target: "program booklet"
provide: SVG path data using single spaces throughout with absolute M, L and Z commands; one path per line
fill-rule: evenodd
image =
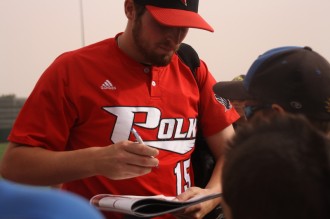
M 206 195 L 202 195 L 196 196 L 186 201 L 179 201 L 172 197 L 162 195 L 152 196 L 138 196 L 122 195 L 100 194 L 95 196 L 90 199 L 90 203 L 100 209 L 100 210 L 117 212 L 125 214 L 133 215 L 139 217 L 154 217 L 169 213 L 175 212 L 193 205 L 212 199 L 216 198 L 221 197 L 221 193 L 216 193 L 214 194 Z

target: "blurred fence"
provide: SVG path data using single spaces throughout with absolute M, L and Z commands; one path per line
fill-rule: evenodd
M 27 98 L 18 98 L 14 95 L 3 95 L 1 96 L 0 97 L 0 142 L 6 142 L 10 131 L 14 122 L 16 118 L 26 99 Z
M 7 129 L 0 129 L 0 143 L 7 142 L 7 138 L 9 134 L 11 129 L 9 128 L 5 128 Z

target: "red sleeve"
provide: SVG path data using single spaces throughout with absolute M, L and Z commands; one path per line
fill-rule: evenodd
M 58 64 L 63 61 L 60 56 L 43 74 L 38 81 L 30 96 L 25 103 L 18 116 L 11 132 L 8 138 L 9 141 L 32 146 L 42 147 L 54 150 L 64 150 L 69 135 L 69 131 L 73 124 L 76 118 L 76 113 L 74 108 L 70 102 L 68 87 L 69 82 L 68 80 L 66 67 L 57 67 L 60 66 L 67 66 Z
M 213 90 L 213 86 L 216 82 L 214 78 L 203 61 L 201 61 L 200 66 L 196 73 L 197 82 L 199 87 L 200 94 L 199 115 L 200 122 L 203 132 L 203 136 L 209 136 L 217 133 L 230 125 L 234 122 L 239 118 L 239 114 L 235 110 L 230 103 L 229 100 L 218 97 L 214 94 Z

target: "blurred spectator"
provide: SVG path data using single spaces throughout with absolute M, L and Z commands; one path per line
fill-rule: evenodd
M 312 218 L 323 219 L 330 219 L 330 143 L 328 138 L 309 123 L 307 119 L 300 115 L 274 113 L 266 118 L 259 115 L 255 117 L 241 129 L 237 129 L 237 134 L 230 143 L 227 152 L 222 175 L 223 195 L 224 199 L 222 203 L 226 219 L 308 219 Z
M 272 49 L 259 56 L 251 66 L 243 81 L 236 81 L 218 82 L 213 88 L 215 93 L 220 96 L 232 100 L 240 100 L 245 101 L 244 106 L 245 116 L 249 119 L 255 114 L 262 114 L 267 115 L 270 111 L 282 112 L 286 111 L 292 113 L 305 115 L 317 128 L 328 134 L 330 133 L 330 65 L 326 59 L 309 47 L 298 47 L 291 46 L 287 47 L 281 47 Z
M 3 219 L 77 219 L 100 219 L 104 218 L 101 213 L 89 204 L 89 202 L 74 194 L 58 190 L 18 184 L 4 180 L 0 180 L 0 218 Z
M 244 108 L 245 100 L 242 100 L 230 99 L 230 101 L 233 106 L 238 113 L 239 113 L 240 117 L 233 125 L 235 129 L 246 122 L 246 116 L 245 118 Z M 234 80 L 231 81 L 243 81 L 245 77 L 245 75 L 241 74 L 243 75 L 239 75 L 232 79 Z

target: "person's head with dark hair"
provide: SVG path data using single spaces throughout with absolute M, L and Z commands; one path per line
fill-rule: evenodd
M 305 117 L 299 115 L 275 113 L 266 117 L 257 116 L 242 128 L 237 130 L 237 134 L 229 144 L 226 154 L 222 176 L 224 207 L 226 219 L 308 219 L 312 218 L 325 219 L 330 218 L 329 210 L 330 202 L 330 166 L 330 143 L 328 138 L 309 123 Z

